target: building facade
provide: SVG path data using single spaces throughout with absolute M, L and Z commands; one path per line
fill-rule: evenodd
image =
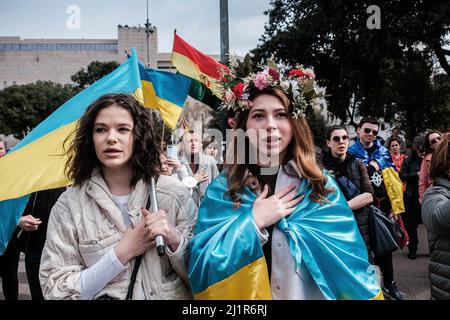
M 86 68 L 92 61 L 114 61 L 121 63 L 125 60 L 132 47 L 136 48 L 140 61 L 145 64 L 149 63 L 151 68 L 158 68 L 157 28 L 153 28 L 153 32 L 149 36 L 149 54 L 147 54 L 147 34 L 144 27 L 131 27 L 118 25 L 118 39 L 22 39 L 18 37 L 0 37 L 0 90 L 15 84 L 19 85 L 34 82 L 38 80 L 47 80 L 59 83 L 71 83 L 71 76 L 82 68 Z

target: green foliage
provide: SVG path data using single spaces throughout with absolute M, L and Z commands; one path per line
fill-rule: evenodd
M 207 128 L 220 130 L 222 131 L 224 126 L 224 117 L 226 117 L 226 111 L 224 110 L 213 109 L 211 112 L 212 118 L 208 123 L 207 126 Z
M 75 74 L 71 76 L 71 80 L 77 84 L 79 88 L 83 89 L 92 84 L 96 81 L 100 79 L 104 76 L 110 73 L 120 65 L 116 61 L 104 62 L 97 61 L 93 61 L 88 65 L 87 70 L 83 68 Z
M 270 9 L 266 13 L 270 18 L 258 46 L 253 52 L 257 60 L 267 60 L 273 55 L 284 62 L 294 65 L 299 63 L 314 67 L 318 84 L 326 89 L 328 106 L 328 110 L 346 123 L 355 124 L 354 115 L 382 117 L 387 121 L 394 121 L 394 116 L 400 114 L 405 123 L 403 129 L 411 135 L 417 133 L 420 128 L 434 121 L 436 108 L 445 110 L 449 100 L 438 98 L 443 87 L 435 84 L 431 75 L 433 70 L 433 58 L 437 59 L 439 67 L 434 74 L 450 73 L 450 67 L 446 58 L 450 52 L 443 47 L 450 45 L 450 2 L 443 0 L 430 1 L 414 0 L 406 1 L 388 0 L 377 3 L 357 0 L 335 1 L 303 0 L 272 0 Z M 381 29 L 369 29 L 366 23 L 371 14 L 365 11 L 371 4 L 378 4 L 381 12 Z M 414 64 L 424 76 L 418 80 L 412 73 L 408 73 Z M 411 82 L 423 89 L 411 94 L 406 84 Z M 407 120 L 417 115 L 422 121 L 421 126 Z M 449 122 L 449 117 L 443 120 Z
M 0 132 L 7 135 L 12 133 L 16 138 L 21 139 L 60 106 L 78 92 L 75 88 L 69 85 L 63 85 L 47 81 L 37 81 L 36 83 L 11 86 L 0 92 Z

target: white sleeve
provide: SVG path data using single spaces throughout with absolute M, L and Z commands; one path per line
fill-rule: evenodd
M 113 248 L 107 252 L 100 260 L 90 267 L 82 271 L 79 279 L 81 288 L 81 293 L 80 300 L 87 300 L 91 299 L 101 290 L 113 279 L 121 272 L 127 269 L 127 266 L 122 265 L 118 259 Z
M 269 235 L 268 231 L 264 228 L 261 231 L 257 226 L 255 222 L 254 225 L 257 232 L 258 237 L 261 242 L 261 245 L 265 245 L 263 244 L 267 243 Z

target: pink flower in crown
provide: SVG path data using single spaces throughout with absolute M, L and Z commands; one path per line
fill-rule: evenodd
M 314 72 L 310 69 L 305 69 L 304 71 L 303 69 L 303 74 L 308 77 L 311 78 L 315 78 L 315 76 Z
M 268 80 L 268 74 L 263 72 L 258 72 L 253 80 L 254 85 L 260 90 L 266 89 L 269 83 Z
M 278 80 L 280 79 L 280 75 L 279 75 L 278 71 L 270 67 L 268 69 L 268 73 L 274 80 Z

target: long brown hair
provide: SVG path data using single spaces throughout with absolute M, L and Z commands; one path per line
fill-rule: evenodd
M 102 96 L 90 105 L 79 121 L 75 134 L 75 139 L 70 142 L 68 137 L 64 143 L 64 149 L 68 143 L 67 153 L 68 157 L 65 170 L 67 176 L 70 180 L 74 181 L 74 185 L 81 186 L 84 182 L 90 178 L 92 173 L 95 168 L 100 168 L 101 164 L 96 155 L 93 139 L 94 124 L 98 114 L 101 110 L 115 104 L 125 109 L 131 114 L 134 124 L 133 132 L 134 138 L 133 149 L 133 153 L 130 160 L 133 173 L 131 184 L 132 188 L 141 179 L 146 182 L 150 182 L 150 178 L 160 173 L 161 162 L 160 161 L 160 151 L 154 130 L 154 125 L 149 110 L 145 108 L 133 97 L 127 94 L 107 94 Z
M 289 117 L 290 122 L 293 130 L 293 136 L 287 148 L 288 150 L 286 156 L 287 160 L 293 159 L 297 165 L 301 175 L 312 183 L 313 191 L 310 198 L 317 199 L 322 197 L 331 191 L 325 188 L 326 182 L 326 178 L 323 174 L 316 160 L 316 152 L 311 129 L 303 116 L 296 119 Z M 232 153 L 233 162 L 225 165 L 228 182 L 228 192 L 238 207 L 240 204 L 240 194 L 244 185 L 244 181 L 247 165 L 238 163 L 238 155 L 242 150 L 237 150 L 238 146 L 237 141 L 238 137 L 234 136 Z M 258 96 L 264 94 L 272 95 L 280 99 L 287 111 L 292 112 L 292 103 L 282 91 L 278 89 L 260 90 L 249 98 L 253 101 Z M 240 113 L 234 129 L 238 129 L 247 130 L 246 125 L 250 110 L 246 109 Z
M 438 148 L 434 151 L 431 162 L 429 175 L 432 180 L 438 177 L 444 177 L 449 179 L 450 171 L 450 133 L 446 133 L 441 136 L 441 142 Z

